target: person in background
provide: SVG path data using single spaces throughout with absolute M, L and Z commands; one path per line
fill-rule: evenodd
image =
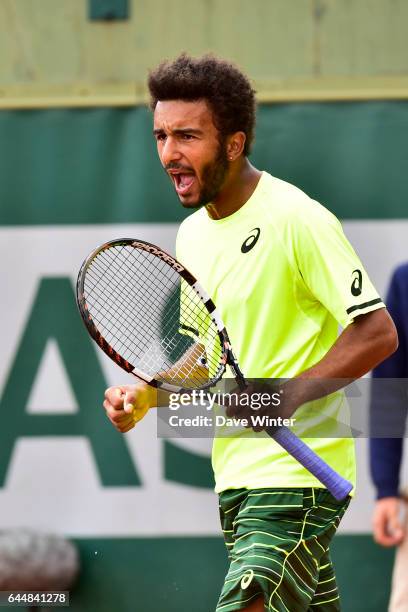
M 389 612 L 408 612 L 408 497 L 400 491 L 400 469 L 403 451 L 404 434 L 408 405 L 408 397 L 404 390 L 403 381 L 384 381 L 382 388 L 377 379 L 408 379 L 408 262 L 401 265 L 394 271 L 388 292 L 386 303 L 397 329 L 400 348 L 373 370 L 374 385 L 378 392 L 372 394 L 370 407 L 371 417 L 371 430 L 381 435 L 382 424 L 385 418 L 392 422 L 392 437 L 374 437 L 370 439 L 370 463 L 372 478 L 377 491 L 377 496 L 373 516 L 373 529 L 375 541 L 382 546 L 387 547 L 398 546 L 393 574 Z

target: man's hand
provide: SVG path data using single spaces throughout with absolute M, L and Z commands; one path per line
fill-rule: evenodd
M 155 406 L 156 398 L 156 390 L 145 383 L 140 382 L 134 385 L 127 385 L 112 387 L 108 388 L 105 392 L 105 398 L 103 406 L 109 419 L 113 425 L 119 432 L 124 433 L 128 432 L 134 427 L 136 423 L 142 419 L 150 408 Z
M 379 544 L 385 547 L 389 547 L 397 545 L 401 543 L 405 536 L 405 530 L 400 518 L 401 507 L 402 501 L 396 497 L 387 497 L 381 499 L 376 502 L 373 517 L 374 540 Z

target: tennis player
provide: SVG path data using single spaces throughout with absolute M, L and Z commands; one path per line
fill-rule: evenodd
M 248 378 L 295 378 L 303 382 L 290 399 L 290 412 L 308 410 L 304 403 L 319 396 L 320 379 L 358 379 L 395 350 L 398 344 L 394 325 L 354 250 L 344 236 L 340 223 L 328 210 L 294 186 L 255 168 L 248 160 L 255 124 L 255 95 L 248 78 L 233 65 L 210 55 L 195 59 L 183 54 L 172 62 L 163 63 L 150 73 L 148 82 L 154 116 L 154 130 L 160 162 L 172 182 L 182 205 L 193 212 L 180 226 L 176 247 L 178 259 L 197 277 L 217 304 L 242 368 Z M 328 547 L 350 500 L 339 502 L 307 471 L 271 439 L 238 435 L 214 439 L 213 462 L 223 531 L 231 562 L 217 606 L 217 612 L 306 611 L 336 611 L 341 607 Z M 113 387 L 106 391 L 104 407 L 111 422 L 121 432 L 129 431 L 156 401 L 155 390 L 141 382 L 135 386 Z M 354 447 L 352 438 L 308 438 L 307 443 L 347 480 L 355 481 Z M 329 417 L 339 419 L 344 406 L 341 391 L 329 405 Z M 338 338 L 338 324 L 344 329 Z

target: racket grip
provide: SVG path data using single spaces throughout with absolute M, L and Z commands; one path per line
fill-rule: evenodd
M 266 432 L 323 484 L 338 502 L 345 499 L 353 487 L 353 485 L 334 470 L 308 446 L 287 427 L 283 426 L 278 429 L 265 430 Z

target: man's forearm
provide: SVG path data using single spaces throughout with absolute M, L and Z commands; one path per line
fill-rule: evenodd
M 345 386 L 368 372 L 396 350 L 398 345 L 397 334 L 393 322 L 386 309 L 381 309 L 359 317 L 342 332 L 336 342 L 322 360 L 284 385 L 284 396 L 288 415 L 292 413 L 300 406 L 310 401 L 319 399 Z

